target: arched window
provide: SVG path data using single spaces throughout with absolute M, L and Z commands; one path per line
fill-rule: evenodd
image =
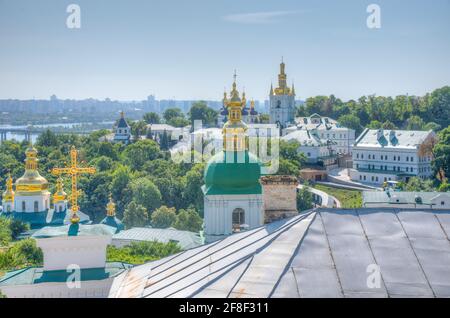
M 11 212 L 11 207 L 9 204 L 7 207 L 7 212 Z
M 24 201 L 22 201 L 22 212 L 25 212 L 26 210 L 26 202 Z
M 59 208 L 59 212 L 62 212 L 62 206 L 60 204 Z
M 245 225 L 245 212 L 244 210 L 240 208 L 237 208 L 233 210 L 232 216 L 232 220 L 233 232 L 239 232 L 241 229 L 241 227 L 244 223 Z
M 39 205 L 38 201 L 34 201 L 34 212 L 39 212 Z

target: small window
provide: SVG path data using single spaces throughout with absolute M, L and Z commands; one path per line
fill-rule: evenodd
M 26 210 L 26 202 L 24 201 L 22 201 L 22 212 L 25 212 Z
M 232 215 L 232 221 L 233 231 L 236 232 L 241 230 L 241 226 L 245 223 L 245 214 L 244 210 L 240 208 L 237 208 L 233 210 Z
M 39 205 L 38 201 L 34 201 L 34 212 L 39 212 Z
M 445 203 L 444 201 L 441 201 L 441 204 L 442 206 L 446 204 Z

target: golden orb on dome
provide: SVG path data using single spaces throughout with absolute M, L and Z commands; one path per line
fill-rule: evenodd
M 42 177 L 37 169 L 38 166 L 37 151 L 31 144 L 30 147 L 26 151 L 25 168 L 25 172 L 22 177 L 16 180 L 15 184 L 16 188 L 16 196 L 25 195 L 31 195 L 44 194 L 48 193 L 48 181 L 43 177 Z

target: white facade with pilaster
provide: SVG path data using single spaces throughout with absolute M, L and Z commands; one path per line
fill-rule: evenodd
M 239 230 L 233 226 L 233 212 L 241 208 L 244 213 L 244 219 L 242 223 L 247 227 L 251 229 L 260 226 L 264 224 L 264 219 L 263 198 L 262 194 L 251 194 L 247 195 L 206 195 L 204 198 L 204 208 L 207 212 L 204 217 L 206 240 L 208 242 L 215 241 L 233 233 Z
M 352 180 L 365 183 L 380 185 L 388 181 L 408 181 L 410 177 L 418 177 L 422 179 L 430 178 L 433 174 L 433 170 L 431 165 L 432 157 L 431 153 L 426 153 L 422 146 L 436 138 L 434 132 L 430 131 L 382 130 L 373 130 L 366 129 L 356 141 L 353 150 L 353 169 L 350 169 L 350 176 Z

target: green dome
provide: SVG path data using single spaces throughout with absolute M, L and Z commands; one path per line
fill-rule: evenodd
M 120 231 L 124 230 L 124 226 L 122 222 L 117 218 L 113 216 L 107 216 L 99 223 L 101 224 L 110 226 L 116 229 L 116 233 L 120 232 Z
M 205 170 L 204 178 L 205 182 L 203 189 L 204 195 L 237 194 L 262 194 L 261 184 L 259 182 L 261 174 L 261 165 L 256 156 L 247 151 L 241 152 L 229 152 L 229 154 L 235 158 L 226 158 L 226 151 L 222 151 L 210 159 Z M 242 158 L 237 156 L 243 156 L 243 160 Z

